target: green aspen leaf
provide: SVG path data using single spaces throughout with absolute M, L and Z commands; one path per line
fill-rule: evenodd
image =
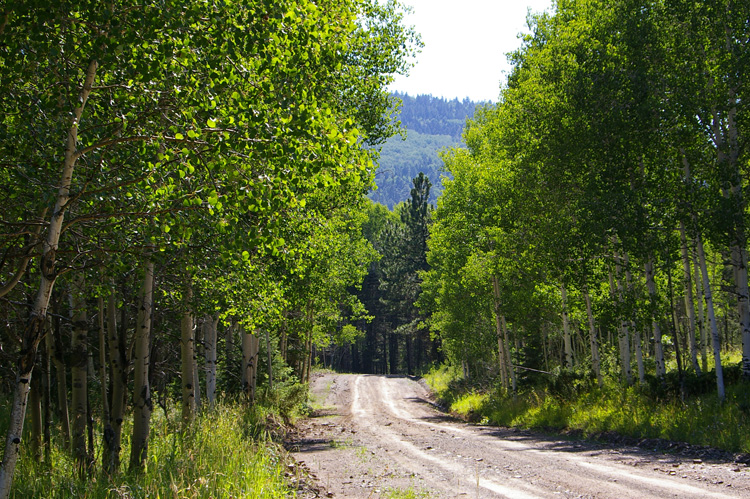
M 217 126 L 217 122 L 213 119 L 208 119 L 207 122 L 207 126 L 211 128 L 215 128 Z
M 175 139 L 179 140 L 183 140 L 184 139 L 184 135 L 181 133 L 176 133 L 175 135 Z

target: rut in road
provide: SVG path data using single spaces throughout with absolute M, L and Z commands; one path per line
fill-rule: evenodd
M 332 413 L 323 427 L 354 435 L 349 451 L 335 446 L 311 448 L 301 446 L 298 459 L 317 463 L 318 478 L 326 477 L 329 490 L 342 497 L 372 497 L 404 482 L 403 477 L 407 476 L 431 497 L 498 497 L 521 498 L 554 497 L 632 497 L 655 498 L 670 497 L 723 498 L 750 497 L 750 476 L 746 469 L 739 470 L 730 463 L 710 464 L 631 449 L 627 451 L 578 442 L 562 441 L 511 430 L 458 423 L 437 410 L 429 401 L 429 391 L 414 380 L 404 377 L 327 374 L 313 381 L 312 392 L 325 396 Z M 353 447 L 370 450 L 374 460 L 365 467 L 355 465 L 352 451 Z

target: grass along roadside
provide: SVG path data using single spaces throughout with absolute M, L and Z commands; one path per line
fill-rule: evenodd
M 467 420 L 501 426 L 560 431 L 574 431 L 587 436 L 594 436 L 609 432 L 636 438 L 656 438 L 718 448 L 730 452 L 750 453 L 750 384 L 738 381 L 728 385 L 725 403 L 720 403 L 713 392 L 690 396 L 683 402 L 677 394 L 655 390 L 649 385 L 624 387 L 614 380 L 608 378 L 603 388 L 590 384 L 578 389 L 572 389 L 563 394 L 557 393 L 554 387 L 529 387 L 514 397 L 493 389 L 478 389 L 461 380 L 458 370 L 442 366 L 425 375 L 425 380 L 449 410 Z
M 179 418 L 177 414 L 167 420 L 161 411 L 155 411 L 152 421 L 149 455 L 144 472 L 138 475 L 127 472 L 110 477 L 98 472 L 84 479 L 78 476 L 69 453 L 54 443 L 51 454 L 53 465 L 35 460 L 28 446 L 24 446 L 14 481 L 11 497 L 64 498 L 72 497 L 87 498 L 210 498 L 223 497 L 280 498 L 289 497 L 292 493 L 285 478 L 286 461 L 285 452 L 268 438 L 262 422 L 267 415 L 263 408 L 247 409 L 236 403 L 222 403 L 209 413 L 203 413 L 189 433 L 182 433 L 179 428 Z M 126 422 L 123 431 L 123 446 L 121 458 L 126 469 L 130 451 L 130 422 Z

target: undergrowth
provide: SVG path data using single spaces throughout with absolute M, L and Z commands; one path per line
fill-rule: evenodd
M 599 388 L 593 379 L 573 373 L 561 373 L 545 382 L 524 388 L 515 396 L 498 389 L 478 389 L 459 377 L 460 373 L 452 367 L 443 366 L 431 371 L 425 378 L 445 406 L 468 421 L 504 426 L 548 430 L 575 430 L 586 436 L 594 436 L 607 432 L 638 438 L 658 438 L 720 448 L 732 452 L 750 452 L 750 384 L 740 380 L 731 367 L 727 371 L 726 400 L 721 404 L 715 393 L 715 380 L 710 373 L 700 376 L 686 377 L 681 391 L 679 382 L 669 377 L 663 382 L 650 381 L 640 386 L 625 387 L 615 380 L 606 377 L 604 387 Z M 692 394 L 683 398 L 683 392 Z
M 98 448 L 96 457 L 97 470 L 86 477 L 79 477 L 69 453 L 63 449 L 61 439 L 54 438 L 49 461 L 36 459 L 28 446 L 22 446 L 22 453 L 15 473 L 11 496 L 18 499 L 31 497 L 46 498 L 209 498 L 226 497 L 281 498 L 294 496 L 284 476 L 286 470 L 284 451 L 271 439 L 271 433 L 282 427 L 282 421 L 291 417 L 290 413 L 280 414 L 278 405 L 257 404 L 249 409 L 237 402 L 223 402 L 198 417 L 193 427 L 187 432 L 181 431 L 179 415 L 158 410 L 153 413 L 147 461 L 144 470 L 139 473 L 127 471 L 132 424 L 129 420 L 123 424 L 121 457 L 123 472 L 109 477 L 100 471 L 101 456 Z

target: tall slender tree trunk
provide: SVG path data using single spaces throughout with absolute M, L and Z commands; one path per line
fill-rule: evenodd
M 506 320 L 504 315 L 501 315 L 501 323 L 503 334 L 504 347 L 511 385 L 511 388 L 514 394 L 517 392 L 517 383 L 516 376 L 515 367 L 512 362 L 510 344 L 510 340 Z
M 272 355 L 272 351 L 270 337 L 270 333 L 268 329 L 269 328 L 265 328 L 265 335 L 266 347 L 267 359 L 268 381 L 268 391 L 273 390 L 273 372 Z M 310 380 L 310 375 L 309 366 L 308 364 L 307 382 L 311 381 Z
M 86 436 L 88 413 L 87 383 L 88 379 L 88 328 L 83 279 L 80 275 L 76 280 L 75 288 L 72 292 L 73 326 L 71 349 L 71 381 L 72 407 L 73 418 L 72 425 L 72 451 L 77 466 L 80 472 L 84 472 L 89 465 L 86 444 Z
M 661 328 L 657 316 L 657 312 L 658 302 L 654 277 L 654 269 L 652 256 L 648 260 L 644 267 L 646 281 L 651 303 L 651 309 L 652 327 L 654 339 L 654 357 L 656 368 L 656 376 L 661 379 L 665 376 L 666 372 L 663 349 Z
M 133 417 L 133 430 L 131 442 L 130 470 L 140 470 L 147 459 L 150 428 L 150 420 L 153 408 L 149 378 L 151 329 L 153 298 L 154 264 L 149 260 L 146 267 L 136 328 L 134 347 L 134 394 Z
M 128 362 L 125 345 L 126 326 L 125 315 L 126 306 L 123 304 L 123 319 L 120 325 L 122 333 L 118 335 L 117 322 L 117 314 L 114 285 L 112 287 L 107 302 L 107 325 L 110 372 L 112 382 L 111 407 L 109 423 L 104 432 L 105 448 L 103 459 L 107 459 L 104 463 L 104 470 L 112 475 L 120 469 L 121 436 L 125 407 L 127 387 L 127 368 Z
M 700 333 L 701 343 L 700 351 L 702 372 L 708 372 L 708 336 L 705 319 L 703 301 L 700 297 L 704 296 L 701 274 L 701 267 L 699 261 L 695 238 L 692 238 L 692 244 L 693 250 L 692 255 L 694 274 L 695 279 L 696 297 L 695 303 L 698 313 L 698 319 L 697 326 Z
M 696 244 L 703 282 L 703 287 L 710 330 L 712 338 L 715 363 L 715 367 L 717 386 L 717 391 L 719 399 L 723 401 L 725 398 L 725 391 L 721 358 L 721 344 L 715 314 L 711 287 L 706 262 L 703 244 L 700 236 L 696 236 Z
M 628 385 L 632 385 L 632 374 L 630 350 L 629 325 L 629 320 L 623 315 L 621 319 L 618 335 L 618 341 L 620 353 L 621 371 L 622 381 Z M 617 292 L 615 289 L 615 282 L 610 271 L 610 291 L 613 297 L 619 297 L 617 301 L 623 305 L 625 298 L 624 286 L 620 277 L 621 271 L 621 265 L 618 257 L 615 253 L 616 268 L 615 271 L 618 276 L 617 283 Z
M 241 326 L 243 360 L 242 377 L 242 388 L 245 398 L 248 403 L 254 402 L 257 376 L 258 359 L 259 349 L 259 340 L 256 336 L 245 330 L 243 326 Z
M 204 334 L 205 355 L 206 371 L 206 400 L 210 410 L 214 407 L 215 401 L 217 366 L 217 332 L 219 315 L 215 313 L 215 316 L 205 315 L 203 326 Z
M 507 357 L 505 350 L 503 328 L 502 324 L 501 303 L 501 298 L 499 284 L 497 276 L 493 275 L 492 279 L 493 289 L 493 297 L 494 311 L 496 326 L 496 331 L 498 347 L 498 358 L 501 382 L 503 389 L 507 391 L 509 387 L 509 379 Z
M 90 94 L 98 66 L 96 61 L 91 61 L 87 69 L 83 85 L 79 94 L 78 107 L 74 109 L 72 121 L 68 130 L 62 173 L 51 219 L 47 229 L 47 236 L 43 245 L 40 268 L 41 282 L 26 326 L 22 338 L 22 344 L 16 366 L 16 378 L 3 458 L 0 468 L 0 499 L 5 499 L 9 496 L 20 447 L 32 373 L 38 346 L 41 339 L 50 298 L 57 275 L 55 267 L 57 249 L 63 226 L 64 215 L 69 199 L 74 169 L 77 161 L 76 146 L 78 139 L 78 128 L 84 108 Z
M 191 308 L 192 296 L 192 288 L 189 281 L 189 276 L 186 280 L 183 299 L 183 309 L 181 321 L 181 374 L 182 396 L 182 409 L 181 414 L 183 426 L 187 427 L 192 425 L 195 418 L 196 407 L 195 396 L 195 343 L 193 317 Z
M 101 396 L 103 433 L 102 438 L 102 468 L 106 470 L 108 461 L 110 458 L 109 446 L 107 433 L 111 431 L 110 402 L 108 392 L 107 361 L 107 334 L 105 326 L 106 318 L 106 310 L 104 302 L 104 297 L 100 294 L 98 297 L 98 326 L 99 348 L 99 372 Z
M 571 339 L 567 301 L 567 291 L 563 282 L 560 287 L 562 306 L 563 337 L 564 344 L 565 364 L 565 369 L 573 369 L 573 353 Z
M 55 370 L 58 411 L 61 425 L 64 444 L 66 448 L 70 448 L 70 424 L 68 398 L 67 373 L 64 362 L 62 337 L 59 319 L 54 319 L 54 327 L 51 332 L 47 337 L 46 343 L 50 351 Z
M 43 394 L 42 377 L 39 375 L 32 377 L 29 398 L 29 403 L 31 410 L 31 447 L 33 456 L 36 461 L 40 462 L 43 454 L 42 450 L 43 444 L 42 436 L 43 430 L 42 405 Z
M 590 295 L 587 286 L 585 286 L 583 292 L 585 301 L 588 320 L 590 345 L 592 360 L 592 369 L 596 377 L 599 387 L 603 387 L 603 379 L 601 374 L 600 361 L 597 333 L 592 307 Z
M 699 376 L 702 372 L 698 360 L 698 351 L 696 337 L 696 320 L 691 273 L 691 263 L 688 249 L 685 225 L 681 219 L 680 223 L 681 253 L 683 264 L 683 285 L 685 292 L 685 304 L 688 317 L 688 338 L 691 362 L 694 370 Z

